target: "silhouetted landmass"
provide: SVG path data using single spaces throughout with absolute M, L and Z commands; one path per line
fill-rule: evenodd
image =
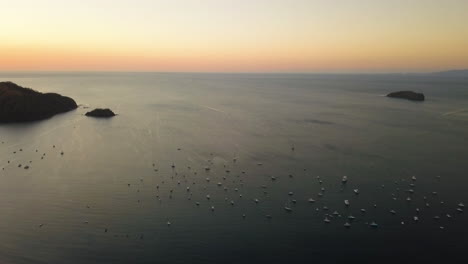
M 400 91 L 396 92 L 393 92 L 387 95 L 387 97 L 398 98 L 406 99 L 414 101 L 424 101 L 425 99 L 425 98 L 424 94 L 411 91 Z
M 25 122 L 45 119 L 53 116 L 57 114 L 73 110 L 77 108 L 76 102 L 71 98 L 54 93 L 41 93 L 29 88 L 25 88 L 11 82 L 0 82 L 0 122 Z
M 468 77 L 468 69 L 463 69 L 465 70 L 452 70 L 440 72 L 431 73 L 434 75 L 440 76 L 457 77 Z
M 115 114 L 112 110 L 108 109 L 109 108 L 103 109 L 98 108 L 86 113 L 85 115 L 88 116 L 94 117 L 107 118 L 115 116 Z

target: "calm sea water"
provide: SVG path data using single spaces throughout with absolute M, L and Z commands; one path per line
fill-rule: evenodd
M 468 250 L 468 232 L 466 213 L 457 212 L 458 203 L 468 202 L 468 79 L 404 75 L 169 74 L 160 73 L 0 73 L 0 80 L 7 80 L 44 92 L 55 92 L 72 97 L 82 106 L 78 109 L 40 122 L 0 125 L 0 239 L 0 263 L 311 263 L 411 261 L 424 262 L 454 259 Z M 413 90 L 425 93 L 427 100 L 421 103 L 385 98 L 386 93 L 399 90 Z M 87 108 L 109 107 L 119 114 L 114 119 L 102 120 L 84 117 Z M 350 214 L 356 217 L 349 230 L 343 226 Z M 347 185 L 340 182 L 344 175 L 348 176 Z M 369 227 L 372 220 L 379 224 L 378 228 Z M 353 189 L 359 189 L 359 195 L 353 194 Z M 325 223 L 326 213 L 331 222 Z

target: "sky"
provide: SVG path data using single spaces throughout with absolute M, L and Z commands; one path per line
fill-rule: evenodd
M 0 0 L 0 71 L 138 71 L 187 72 L 426 72 L 453 69 L 468 68 L 468 0 L 66 0 Z

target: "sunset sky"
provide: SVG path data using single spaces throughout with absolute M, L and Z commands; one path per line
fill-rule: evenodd
M 0 0 L 1 11 L 0 34 L 0 71 L 26 70 L 95 71 L 161 71 L 222 72 L 384 72 L 433 71 L 468 67 L 468 1 L 463 0 L 114 0 Z

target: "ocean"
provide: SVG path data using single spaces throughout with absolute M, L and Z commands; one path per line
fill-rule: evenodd
M 448 261 L 464 255 L 468 247 L 467 217 L 462 205 L 468 201 L 468 78 L 419 74 L 344 75 L 322 74 L 265 74 L 1 72 L 0 81 L 10 81 L 43 92 L 53 92 L 72 97 L 81 106 L 76 110 L 33 123 L 0 124 L 0 263 L 286 263 L 425 262 Z M 412 90 L 425 93 L 426 102 L 415 102 L 384 97 L 387 93 L 401 90 Z M 99 107 L 110 108 L 119 115 L 110 119 L 97 119 L 84 116 L 87 111 Z

